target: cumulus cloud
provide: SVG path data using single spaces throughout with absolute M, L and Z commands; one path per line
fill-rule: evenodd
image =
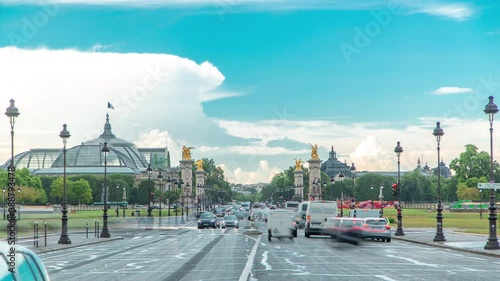
M 472 17 L 475 13 L 475 9 L 471 5 L 467 3 L 444 3 L 433 1 L 420 1 L 416 4 L 409 4 L 415 8 L 410 12 L 415 13 L 422 13 L 431 15 L 436 16 L 448 18 L 459 21 L 463 21 L 468 19 Z
M 240 167 L 232 169 L 224 164 L 218 166 L 223 170 L 225 175 L 230 182 L 236 182 L 246 184 L 261 182 L 270 182 L 273 176 L 283 170 L 282 168 L 274 167 L 270 167 L 266 160 L 261 160 L 258 167 L 253 171 L 243 171 Z
M 473 89 L 469 88 L 453 87 L 441 87 L 431 92 L 435 95 L 447 95 L 456 94 L 469 93 L 473 92 Z

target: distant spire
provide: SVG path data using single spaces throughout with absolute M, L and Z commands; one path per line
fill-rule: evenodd
M 100 137 L 105 138 L 116 138 L 116 136 L 112 133 L 111 128 L 111 126 L 109 120 L 109 115 L 107 112 L 106 117 L 106 122 L 104 126 L 104 130 Z

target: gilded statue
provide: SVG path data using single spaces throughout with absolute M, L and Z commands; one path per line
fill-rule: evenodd
M 184 144 L 182 147 L 182 160 L 191 160 L 191 149 L 194 149 L 194 147 L 186 147 Z
M 200 171 L 204 170 L 203 169 L 203 161 L 202 159 L 198 159 L 200 160 L 195 161 L 196 167 L 197 165 L 197 170 Z
M 301 164 L 304 162 L 300 160 L 302 159 L 295 159 L 295 170 L 302 170 Z
M 311 153 L 311 158 L 314 159 L 319 159 L 318 153 L 317 149 L 318 151 L 318 146 L 316 143 L 314 146 L 311 144 L 310 143 Z

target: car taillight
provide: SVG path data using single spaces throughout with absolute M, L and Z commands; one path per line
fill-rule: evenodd
M 388 230 L 390 230 L 390 226 L 388 225 L 387 225 L 384 227 Z
M 369 225 L 368 224 L 364 224 L 363 227 L 364 228 L 369 228 Z

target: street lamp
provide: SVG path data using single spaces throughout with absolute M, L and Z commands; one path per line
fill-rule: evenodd
M 500 246 L 497 238 L 496 227 L 496 222 L 497 218 L 496 213 L 495 193 L 495 189 L 490 189 L 490 206 L 489 208 L 490 212 L 488 220 L 489 220 L 489 236 L 486 244 L 483 248 L 487 250 L 496 249 L 500 249 Z M 493 101 L 494 97 L 489 95 L 489 103 L 485 107 L 484 112 L 489 115 L 490 131 L 490 183 L 494 183 L 494 171 L 493 148 L 493 127 L 494 115 L 499 111 L 497 105 Z
M 123 214 L 123 218 L 125 218 L 125 211 L 127 204 L 128 206 L 127 202 L 126 187 L 126 185 L 123 185 L 123 192 L 122 199 L 123 203 L 122 207 L 123 211 L 122 216 Z M 118 185 L 117 187 L 119 187 Z
M 443 219 L 442 213 L 443 209 L 441 199 L 441 187 L 440 180 L 441 182 L 440 155 L 440 142 L 441 138 L 444 134 L 443 130 L 440 126 L 440 122 L 436 122 L 436 127 L 433 132 L 433 134 L 436 138 L 437 143 L 438 165 L 437 171 L 438 173 L 437 191 L 438 191 L 437 217 L 436 215 L 437 222 L 437 227 L 436 234 L 433 240 L 435 242 L 439 242 L 446 241 L 444 236 L 442 223 Z
M 150 180 L 151 179 L 152 169 L 149 163 L 148 166 L 146 170 L 148 174 L 148 179 Z
M 402 224 L 402 215 L 401 196 L 400 175 L 400 156 L 404 149 L 400 146 L 400 142 L 398 141 L 394 151 L 397 155 L 398 160 L 397 165 L 398 163 L 398 172 L 397 187 L 398 195 L 397 214 L 398 224 L 396 233 L 394 234 L 397 236 L 403 236 L 405 235 L 403 231 Z
M 167 199 L 168 203 L 168 217 L 170 217 L 170 196 L 171 196 L 170 192 L 170 188 L 172 180 L 171 181 L 170 176 L 169 178 L 168 176 L 166 181 L 168 186 L 168 193 L 169 191 Z
M 3 209 L 3 220 L 6 220 L 6 215 L 5 202 L 5 198 L 6 188 L 4 187 L 2 191 L 3 191 L 3 205 L 2 203 Z
M 333 175 L 330 179 L 331 186 L 329 190 L 329 193 L 330 197 L 329 195 L 330 200 L 334 201 L 333 200 L 333 196 L 332 194 L 333 190 L 333 186 L 335 182 L 335 178 Z
M 109 146 L 108 148 L 107 142 L 104 142 L 104 144 L 101 150 L 104 156 L 104 198 L 103 219 L 103 227 L 102 231 L 100 235 L 101 238 L 110 238 L 110 234 L 108 228 L 107 201 L 108 200 L 107 195 L 107 157 L 110 151 Z
M 353 181 L 353 197 L 355 201 L 355 207 L 357 201 L 355 195 L 356 197 L 355 186 L 355 182 L 356 166 L 355 168 L 354 164 L 353 162 L 350 168 L 351 173 Z
M 374 209 L 374 205 L 373 202 L 374 204 L 373 199 L 373 195 L 372 196 L 371 203 L 371 208 Z M 372 184 L 371 186 L 371 190 L 372 190 L 371 194 L 374 194 L 373 193 L 373 190 L 374 186 Z
M 16 225 L 17 219 L 16 220 L 15 199 L 16 196 L 15 191 L 15 176 L 14 153 L 14 131 L 15 119 L 20 113 L 17 107 L 15 107 L 15 100 L 11 98 L 10 102 L 10 106 L 6 110 L 5 114 L 8 116 L 11 128 L 11 158 L 10 165 L 8 169 L 8 178 L 9 182 L 8 187 L 8 204 L 9 208 L 8 223 L 9 235 L 8 237 L 9 243 L 17 241 L 16 235 L 17 233 Z M 10 260 L 14 263 L 15 261 L 15 257 L 14 261 Z
M 68 221 L 67 212 L 67 194 L 66 189 L 67 191 L 66 178 L 66 146 L 68 138 L 71 136 L 69 131 L 67 129 L 67 125 L 63 123 L 63 129 L 60 133 L 59 137 L 63 139 L 63 188 L 62 211 L 62 216 L 61 220 L 62 224 L 62 229 L 60 238 L 57 244 L 71 244 L 71 241 L 68 236 L 67 221 Z
M 160 219 L 162 215 L 162 211 L 161 207 L 162 201 L 162 183 L 163 177 L 161 173 L 161 171 L 160 169 L 158 176 L 159 184 L 160 194 L 159 211 L 159 217 Z M 161 218 L 160 220 L 161 223 Z
M 341 170 L 338 176 L 340 178 L 341 182 L 341 194 L 340 198 L 341 202 L 341 217 L 343 217 L 343 181 L 344 175 Z
M 190 191 L 188 194 L 187 192 L 189 191 L 190 187 L 189 183 L 190 182 L 186 183 L 186 195 L 184 199 L 186 204 L 186 220 L 188 220 L 189 206 L 189 197 Z
M 384 197 L 383 194 L 383 187 L 384 189 L 383 185 L 381 185 L 379 191 L 379 199 L 381 207 L 381 216 L 383 216 L 384 205 L 383 202 Z

